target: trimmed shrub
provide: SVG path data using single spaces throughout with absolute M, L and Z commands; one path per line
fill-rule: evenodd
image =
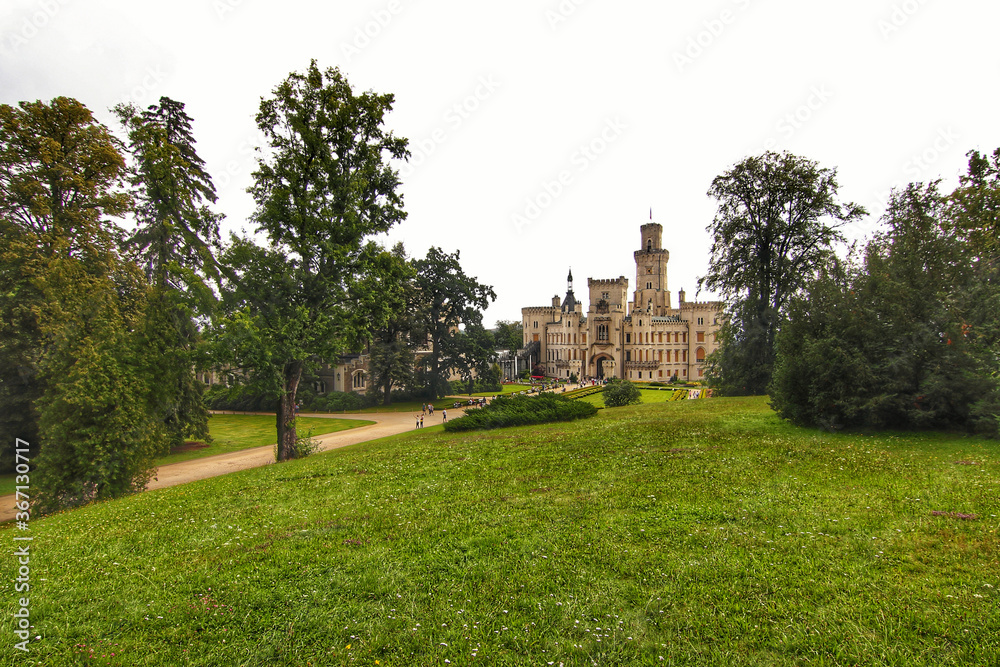
M 619 407 L 641 403 L 641 394 L 639 390 L 635 385 L 628 381 L 615 379 L 605 386 L 603 393 L 603 400 L 606 407 Z
M 474 430 L 484 430 L 514 426 L 521 426 L 580 419 L 596 414 L 598 408 L 585 402 L 575 401 L 553 394 L 544 394 L 534 397 L 515 395 L 496 398 L 486 406 L 467 410 L 465 416 L 445 423 L 445 431 L 454 432 Z

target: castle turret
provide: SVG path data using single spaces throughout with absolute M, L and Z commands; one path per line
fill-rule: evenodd
M 570 268 L 567 280 L 567 292 L 562 304 L 562 311 L 570 313 L 576 311 L 578 302 L 573 291 L 573 280 L 572 271 Z

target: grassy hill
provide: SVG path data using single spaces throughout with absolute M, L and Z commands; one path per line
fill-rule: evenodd
M 1000 466 L 995 443 L 943 434 L 831 435 L 791 427 L 778 420 L 761 399 L 711 399 L 609 409 L 584 421 L 453 436 L 429 429 L 291 462 L 154 492 L 32 521 L 30 613 L 34 640 L 16 664 L 61 665 L 759 665 L 987 665 L 1000 663 Z M 2 559 L 4 655 L 12 656 L 15 558 Z M 6 528 L 0 538 L 13 546 L 14 528 Z

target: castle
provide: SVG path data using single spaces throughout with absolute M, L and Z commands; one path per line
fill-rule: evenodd
M 705 357 L 718 348 L 716 335 L 722 317 L 723 303 L 718 301 L 688 302 L 682 289 L 678 292 L 679 306 L 672 309 L 670 292 L 667 288 L 667 264 L 670 253 L 662 247 L 662 225 L 655 223 L 641 225 L 641 246 L 634 254 L 636 265 L 636 287 L 628 303 L 628 279 L 622 276 L 616 279 L 588 279 L 590 308 L 584 314 L 583 305 L 574 296 L 572 270 L 568 276 L 568 287 L 564 299 L 554 295 L 551 306 L 522 308 L 524 348 L 535 349 L 546 376 L 562 378 L 619 378 L 636 381 L 699 380 L 703 378 Z

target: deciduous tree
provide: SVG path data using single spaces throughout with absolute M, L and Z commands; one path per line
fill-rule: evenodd
M 392 109 L 393 95 L 368 92 L 356 95 L 338 68 L 321 71 L 314 60 L 304 73 L 291 73 L 261 104 L 256 123 L 268 141 L 249 190 L 258 206 L 253 218 L 259 232 L 269 239 L 264 248 L 247 239 L 234 239 L 223 260 L 233 271 L 225 280 L 224 299 L 226 310 L 217 338 L 219 354 L 256 387 L 275 396 L 279 461 L 294 457 L 296 437 L 295 420 L 296 393 L 304 370 L 321 359 L 331 360 L 364 344 L 371 329 L 384 323 L 387 316 L 371 293 L 384 252 L 364 239 L 385 231 L 404 218 L 398 175 L 390 161 L 407 157 L 406 141 L 384 130 L 384 117 Z
M 789 299 L 798 292 L 828 255 L 833 243 L 843 238 L 836 228 L 865 215 L 860 205 L 840 203 L 835 170 L 820 168 L 815 162 L 787 153 L 770 153 L 748 158 L 714 179 L 708 194 L 720 203 L 713 223 L 707 229 L 714 235 L 709 270 L 698 285 L 719 292 L 729 303 L 727 317 L 720 332 L 721 347 L 709 364 L 711 379 L 723 394 L 760 394 L 766 391 L 774 360 L 774 338 Z
M 147 284 L 134 265 L 122 260 L 117 249 L 123 233 L 112 221 L 128 212 L 131 200 L 124 188 L 125 165 L 118 142 L 82 103 L 62 96 L 49 102 L 21 102 L 17 108 L 0 104 L 0 327 L 0 357 L 3 406 L 0 413 L 17 412 L 18 420 L 5 422 L 4 447 L 18 437 L 40 446 L 33 483 L 40 509 L 46 510 L 95 498 L 108 498 L 141 488 L 148 479 L 155 456 L 164 450 L 166 439 L 149 409 L 151 385 L 148 351 L 140 331 L 147 307 Z
M 380 287 L 372 290 L 372 295 L 380 301 L 379 307 L 387 313 L 385 323 L 373 331 L 369 349 L 369 377 L 375 390 L 381 392 L 383 405 L 390 405 L 393 387 L 411 387 L 414 381 L 415 351 L 419 343 L 416 333 L 416 295 L 413 284 L 415 270 L 407 258 L 402 244 L 397 244 L 385 258 L 384 270 L 380 272 Z
M 431 246 L 424 259 L 415 260 L 416 278 L 415 282 L 418 305 L 419 330 L 422 335 L 426 335 L 432 349 L 425 359 L 424 380 L 427 394 L 435 398 L 443 396 L 449 391 L 448 376 L 451 370 L 459 368 L 463 351 L 457 333 L 462 322 L 467 327 L 481 325 L 482 313 L 496 297 L 492 287 L 481 284 L 473 277 L 466 275 L 460 264 L 458 250 L 453 254 L 447 254 L 439 248 Z

